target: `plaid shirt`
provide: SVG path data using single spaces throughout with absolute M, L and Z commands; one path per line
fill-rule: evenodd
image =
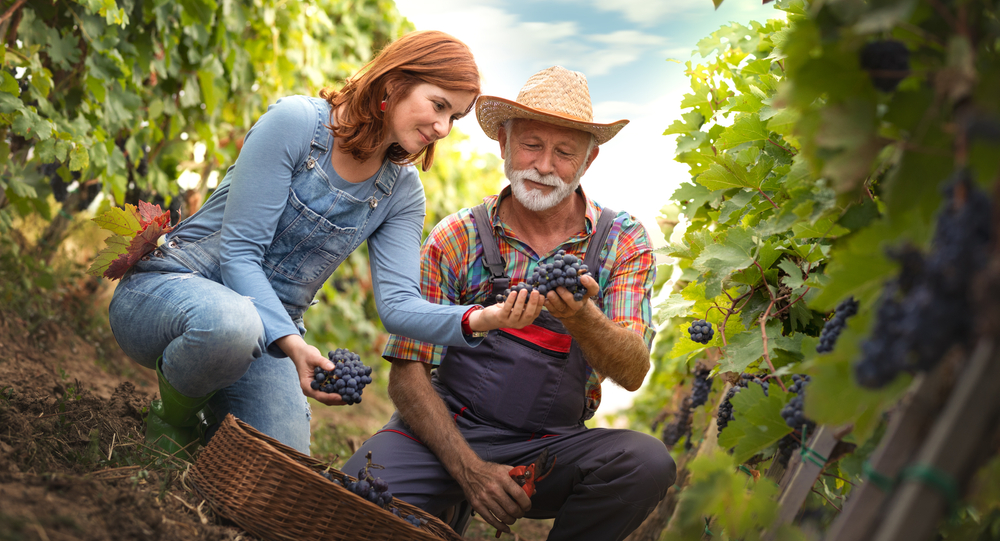
M 640 335 L 649 349 L 654 335 L 650 301 L 655 275 L 654 254 L 644 228 L 640 222 L 626 212 L 618 212 L 609 235 L 610 240 L 600 252 L 601 268 L 589 270 L 596 277 L 601 289 L 600 294 L 592 299 L 613 322 Z M 484 252 L 476 231 L 471 209 L 463 209 L 438 223 L 423 244 L 421 251 L 421 285 L 423 297 L 434 303 L 454 305 L 484 304 L 491 294 L 490 273 L 484 262 Z M 562 250 L 583 259 L 602 207 L 584 195 L 586 202 L 585 230 L 566 240 L 550 253 L 539 256 L 497 217 L 498 202 L 511 192 L 508 186 L 500 194 L 487 197 L 484 201 L 498 239 L 499 250 L 507 266 L 506 270 L 513 286 L 525 280 L 538 264 L 551 263 L 556 252 Z M 447 347 L 391 335 L 382 357 L 424 362 L 438 366 L 445 355 Z M 588 380 L 585 391 L 591 408 L 595 411 L 600 401 L 602 376 L 588 367 Z

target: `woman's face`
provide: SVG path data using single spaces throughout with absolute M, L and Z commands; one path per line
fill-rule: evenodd
M 472 91 L 461 91 L 447 90 L 428 83 L 421 83 L 413 87 L 409 95 L 394 105 L 390 110 L 388 143 L 398 143 L 407 153 L 415 154 L 431 143 L 447 136 L 455 120 L 464 116 L 477 96 Z

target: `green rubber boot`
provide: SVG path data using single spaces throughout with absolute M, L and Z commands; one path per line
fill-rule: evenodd
M 149 412 L 146 418 L 146 442 L 159 452 L 190 461 L 191 455 L 198 445 L 203 443 L 201 425 L 205 420 L 205 412 L 202 412 L 213 393 L 197 398 L 190 398 L 177 391 L 166 379 L 161 370 L 162 356 L 156 362 L 156 372 L 158 376 L 160 399 L 151 401 Z

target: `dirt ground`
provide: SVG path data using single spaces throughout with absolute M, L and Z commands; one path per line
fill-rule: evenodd
M 32 325 L 0 306 L 0 540 L 58 541 L 63 540 L 252 540 L 257 539 L 218 515 L 191 489 L 187 474 L 188 464 L 181 461 L 163 463 L 143 452 L 143 409 L 156 392 L 155 374 L 136 367 L 116 346 L 109 332 L 81 332 L 53 319 Z M 313 411 L 315 424 L 349 425 L 366 432 L 379 427 L 393 409 L 386 399 L 374 401 L 366 394 L 366 408 L 320 408 Z M 501 539 L 540 541 L 546 537 L 551 522 L 522 520 L 515 526 L 518 536 L 504 535 Z M 467 539 L 493 539 L 495 531 L 483 522 L 474 521 L 465 535 Z M 347 435 L 346 448 L 356 448 L 364 438 Z

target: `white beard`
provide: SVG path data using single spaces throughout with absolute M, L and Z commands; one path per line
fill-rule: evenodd
M 554 174 L 541 175 L 535 169 L 523 170 L 514 170 L 509 153 L 504 165 L 505 174 L 511 184 L 512 193 L 515 199 L 531 211 L 539 212 L 547 210 L 557 205 L 576 190 L 580 183 L 585 167 L 581 167 L 570 183 L 565 182 L 558 176 Z M 540 190 L 528 187 L 524 182 L 528 180 L 554 188 L 547 194 Z

